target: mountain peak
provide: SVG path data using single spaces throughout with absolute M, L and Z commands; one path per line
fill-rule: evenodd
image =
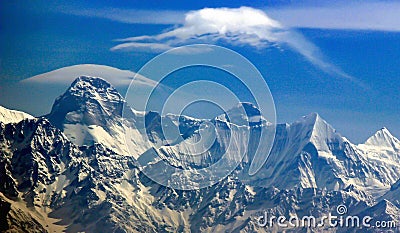
M 119 93 L 110 83 L 103 79 L 99 77 L 84 76 L 80 76 L 72 83 L 70 87 L 67 91 L 75 95 L 82 96 L 90 98 L 96 98 L 99 100 L 118 101 L 116 102 L 124 101 L 122 96 Z
M 261 112 L 259 110 L 253 103 L 249 102 L 239 102 L 235 107 L 230 110 L 231 111 L 235 110 L 233 109 L 238 109 L 243 108 L 247 115 L 248 116 L 250 117 L 255 116 L 260 116 L 261 114 Z
M 332 142 L 338 142 L 344 140 L 340 134 L 317 113 L 314 112 L 302 117 L 300 120 L 299 120 L 292 124 L 293 130 L 297 132 L 301 132 L 308 135 L 303 136 L 309 138 L 310 142 L 312 142 L 318 150 L 323 151 L 329 151 L 329 147 L 328 144 Z
M 259 125 L 265 122 L 266 122 L 266 120 L 262 115 L 259 109 L 253 103 L 247 102 L 239 102 L 238 104 L 226 112 L 227 113 L 222 114 L 216 118 L 217 120 L 226 121 L 233 123 L 237 125 L 247 125 L 251 126 L 255 125 Z
M 292 124 L 295 124 L 302 125 L 302 127 L 310 128 L 308 129 L 312 131 L 313 131 L 319 127 L 327 126 L 332 127 L 322 118 L 321 118 L 319 114 L 315 112 L 313 112 L 309 114 L 304 116 Z
M 117 116 L 122 116 L 123 107 L 125 103 L 124 99 L 114 87 L 110 83 L 99 77 L 81 76 L 74 81 L 64 94 L 57 98 L 52 108 L 51 112 L 47 117 L 53 124 L 59 128 L 61 128 L 64 123 L 74 124 L 81 123 L 88 125 L 98 125 L 102 126 L 106 125 L 107 119 Z
M 302 117 L 301 120 L 302 121 L 306 123 L 312 124 L 313 125 L 319 121 L 322 120 L 324 122 L 326 121 L 322 119 L 318 113 L 314 112 L 311 113 Z
M 375 133 L 375 134 L 368 138 L 364 144 L 366 145 L 375 146 L 385 147 L 400 148 L 400 141 L 390 133 L 390 131 L 385 127 L 383 127 Z
M 88 76 L 79 76 L 72 82 L 71 87 L 75 86 L 79 86 L 81 84 L 88 83 L 92 85 L 92 86 L 103 87 L 101 86 L 110 87 L 111 85 L 111 84 L 102 78 L 98 77 Z

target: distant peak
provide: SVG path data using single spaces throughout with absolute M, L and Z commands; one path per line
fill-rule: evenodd
M 317 113 L 315 112 L 313 112 L 309 114 L 302 117 L 303 120 L 308 121 L 315 122 L 320 119 L 321 119 L 320 115 Z
M 328 143 L 333 142 L 343 141 L 344 140 L 340 134 L 336 132 L 336 130 L 322 118 L 321 118 L 319 114 L 314 112 L 302 117 L 301 119 L 290 125 L 292 129 L 296 132 L 300 132 L 307 133 L 307 137 L 314 145 L 318 150 L 323 151 L 330 151 Z
M 394 137 L 389 130 L 385 127 L 382 128 L 375 133 L 378 133 L 388 135 L 392 137 Z
M 383 127 L 381 128 L 375 132 L 373 136 L 376 135 L 376 136 L 391 135 L 390 131 L 385 127 Z
M 376 131 L 372 137 L 377 137 L 381 138 L 388 137 L 394 137 L 386 127 L 384 127 Z
M 400 141 L 390 133 L 390 131 L 385 127 L 383 127 L 376 132 L 369 138 L 368 138 L 364 144 L 367 145 L 378 146 L 391 147 L 395 148 L 400 147 Z
M 233 111 L 237 110 L 241 111 L 243 109 L 245 111 L 246 115 L 250 117 L 253 116 L 260 116 L 261 114 L 261 113 L 257 107 L 252 103 L 248 102 L 239 102 L 235 107 L 228 111 Z
M 307 125 L 314 126 L 319 123 L 322 123 L 324 125 L 328 125 L 328 123 L 322 118 L 321 118 L 319 114 L 315 112 L 313 112 L 309 114 L 304 116 L 299 120 L 295 123 L 299 123 Z
M 237 125 L 247 125 L 251 126 L 263 124 L 263 123 L 268 122 L 267 121 L 262 115 L 259 109 L 253 103 L 247 102 L 239 102 L 239 103 L 229 110 L 223 114 L 222 114 L 216 118 L 217 120 L 230 122 Z

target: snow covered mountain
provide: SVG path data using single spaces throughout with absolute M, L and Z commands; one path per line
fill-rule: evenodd
M 379 148 L 374 148 L 366 151 L 362 145 L 356 146 L 343 137 L 330 125 L 317 114 L 313 113 L 292 124 L 278 124 L 273 147 L 265 166 L 254 176 L 247 176 L 248 166 L 254 155 L 250 152 L 255 150 L 256 143 L 248 143 L 234 144 L 233 152 L 248 152 L 244 159 L 243 171 L 239 176 L 248 183 L 262 187 L 276 187 L 280 189 L 309 188 L 327 189 L 333 191 L 342 190 L 350 186 L 375 197 L 380 196 L 389 189 L 391 184 L 397 181 L 400 177 L 399 151 Z M 253 130 L 246 132 L 240 127 L 244 122 L 244 118 L 240 118 L 235 114 L 236 122 L 232 123 L 223 115 L 216 118 L 214 122 L 217 134 L 216 141 L 209 150 L 197 156 L 190 156 L 208 145 L 196 143 L 196 147 L 187 145 L 194 145 L 191 141 L 198 141 L 201 133 L 197 132 L 187 139 L 179 144 L 164 146 L 157 150 L 158 156 L 177 166 L 191 167 L 189 166 L 206 167 L 219 160 L 225 152 L 224 148 L 228 148 L 231 137 L 235 135 L 241 135 L 242 140 L 247 141 L 243 138 L 256 138 L 257 127 L 269 128 L 268 124 L 262 124 L 251 121 Z M 387 134 L 385 140 L 396 146 L 394 137 Z M 230 111 L 238 111 L 236 107 Z M 263 141 L 259 146 L 264 147 Z M 244 106 L 249 107 L 246 103 Z
M 34 117 L 26 113 L 20 111 L 12 110 L 7 109 L 1 106 L 0 107 L 0 122 L 2 122 L 6 124 L 9 123 L 16 123 L 22 120 L 27 119 L 33 119 Z
M 135 162 L 132 157 L 119 155 L 99 144 L 89 146 L 79 147 L 70 142 L 62 132 L 51 125 L 47 119 L 42 119 L 27 120 L 5 125 L 1 122 L 0 133 L 1 158 L 0 167 L 0 181 L 1 203 L 5 208 L 1 215 L 2 221 L 7 224 L 1 226 L 20 231 L 44 232 L 42 231 L 57 232 L 65 231 L 70 232 L 84 231 L 89 232 L 111 232 L 121 230 L 132 232 L 155 231 L 164 227 L 163 222 L 168 226 L 179 225 L 180 218 L 172 219 L 170 215 L 163 215 L 166 211 L 156 210 L 152 205 L 153 198 L 148 189 L 140 183 L 139 170 L 134 166 Z
M 64 94 L 57 98 L 50 113 L 45 116 L 52 124 L 58 128 L 74 143 L 78 145 L 92 145 L 96 142 L 100 143 L 120 154 L 129 154 L 125 141 L 125 135 L 127 130 L 134 135 L 137 152 L 133 155 L 136 157 L 148 149 L 144 141 L 140 140 L 142 136 L 135 126 L 136 116 L 135 111 L 130 109 L 126 104 L 125 100 L 111 84 L 100 78 L 96 78 L 85 76 L 81 76 L 74 81 Z M 124 118 L 122 118 L 124 110 Z
M 110 83 L 124 96 L 127 89 L 131 82 L 134 89 L 150 91 L 154 86 L 158 84 L 154 81 L 129 70 L 124 70 L 109 66 L 92 64 L 80 64 L 66 67 L 65 67 L 28 78 L 12 84 L 3 86 L 0 95 L 0 105 L 13 106 L 13 108 L 23 110 L 33 115 L 38 116 L 48 114 L 56 98 L 66 90 L 77 77 L 82 76 L 100 77 Z M 139 104 L 142 100 L 139 93 L 138 96 L 140 97 L 129 99 L 129 103 Z
M 45 116 L 52 124 L 58 128 L 74 143 L 78 145 L 92 145 L 95 143 L 100 143 L 120 154 L 130 154 L 136 158 L 155 144 L 168 144 L 162 134 L 161 123 L 161 116 L 155 112 L 143 112 L 134 110 L 127 105 L 125 100 L 115 88 L 108 82 L 101 78 L 85 76 L 79 76 L 65 92 L 55 100 L 51 112 Z M 163 123 L 168 124 L 172 126 L 177 124 L 181 121 L 186 123 L 181 128 L 182 132 L 187 132 L 183 137 L 188 137 L 191 131 L 195 130 L 198 120 L 191 121 L 189 117 L 177 117 L 170 115 L 163 118 Z M 131 150 L 127 150 L 129 145 Z M 126 138 L 132 139 L 127 141 Z
M 248 173 L 256 145 L 266 143 L 258 140 L 260 128 L 268 130 L 272 125 L 262 116 L 255 106 L 249 103 L 241 103 L 226 113 L 209 120 L 173 115 L 162 116 L 154 112 L 141 112 L 131 109 L 115 88 L 103 79 L 80 75 L 55 102 L 50 113 L 43 118 L 33 118 L 23 114 L 10 114 L 8 109 L 1 109 L 7 116 L 0 119 L 0 230 L 40 232 L 199 232 L 268 232 L 286 230 L 276 227 L 272 229 L 257 225 L 257 218 L 267 210 L 269 214 L 302 217 L 310 214 L 318 218 L 335 212 L 337 205 L 346 205 L 349 214 L 364 216 L 369 215 L 375 219 L 399 222 L 400 158 L 399 141 L 385 128 L 373 135 L 363 144 L 355 145 L 341 135 L 315 112 L 293 123 L 276 125 L 275 140 L 269 158 L 260 171 L 251 177 Z M 198 190 L 185 191 L 168 188 L 154 182 L 145 175 L 144 171 L 156 168 L 160 159 L 169 163 L 174 167 L 195 168 L 207 167 L 220 159 L 232 137 L 238 137 L 227 163 L 237 159 L 234 152 L 245 152 L 245 156 L 237 168 L 229 175 L 214 185 Z M 349 232 L 349 229 L 325 228 L 290 228 L 287 232 Z M 175 125 L 179 128 L 181 137 L 174 141 L 167 141 L 161 129 L 162 125 L 166 129 Z M 208 146 L 212 147 L 197 156 L 189 156 Z M 375 232 L 380 229 L 350 229 Z M 134 151 L 126 150 L 129 142 Z M 210 144 L 208 137 L 217 139 Z M 125 142 L 127 132 L 131 141 Z M 162 175 L 169 177 L 163 171 L 157 170 Z M 149 150 L 154 154 L 148 158 Z
M 400 141 L 390 133 L 388 129 L 382 128 L 376 132 L 376 133 L 366 140 L 366 142 L 357 146 L 370 161 L 374 161 L 376 162 L 381 160 L 390 162 L 394 160 L 396 161 L 400 160 L 399 154 L 400 150 Z
M 378 154 L 382 157 L 380 158 L 375 158 L 375 162 L 371 162 L 369 154 L 362 150 L 362 145 L 356 146 L 343 137 L 330 125 L 317 114 L 313 113 L 290 125 L 286 124 L 278 125 L 274 146 L 269 159 L 262 170 L 253 179 L 256 184 L 263 186 L 274 186 L 287 189 L 294 187 L 313 188 L 324 188 L 335 191 L 343 189 L 351 185 L 363 190 L 372 195 L 381 195 L 389 189 L 390 185 L 400 178 L 399 153 L 391 152 L 380 150 Z M 388 157 L 383 159 L 383 154 Z
M 367 139 L 367 140 L 364 144 L 365 146 L 369 146 L 374 147 L 372 146 L 379 147 L 383 147 L 390 148 L 396 151 L 400 151 L 400 141 L 391 134 L 388 129 L 384 128 L 381 128 L 383 129 L 377 131 L 374 135 Z

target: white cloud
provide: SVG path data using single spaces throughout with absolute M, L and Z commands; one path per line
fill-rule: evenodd
M 207 8 L 188 12 L 165 10 L 158 11 L 111 8 L 112 9 L 102 9 L 64 10 L 64 13 L 82 16 L 104 18 L 118 22 L 134 24 L 175 24 L 174 28 L 168 30 L 156 35 L 144 35 L 114 40 L 120 43 L 110 49 L 112 51 L 137 51 L 159 53 L 183 45 L 197 43 L 215 43 L 222 42 L 240 46 L 251 46 L 258 49 L 262 49 L 272 45 L 284 45 L 288 46 L 302 55 L 314 65 L 327 73 L 343 77 L 355 81 L 353 77 L 327 61 L 323 56 L 319 48 L 299 33 L 291 29 L 300 27 L 346 29 L 375 29 L 379 30 L 398 27 L 400 31 L 400 20 L 394 21 L 396 9 L 400 9 L 400 4 L 370 3 L 353 3 L 349 5 L 336 5 L 313 7 L 301 7 L 288 5 L 283 8 L 271 8 L 263 10 L 248 7 L 232 8 Z M 207 51 L 188 51 L 181 49 L 176 52 L 198 53 Z M 275 19 L 268 16 L 273 15 Z M 379 23 L 370 23 L 375 21 Z
M 216 42 L 219 40 L 223 40 L 229 43 L 241 45 L 248 45 L 260 48 L 279 41 L 280 33 L 285 30 L 280 23 L 268 17 L 263 11 L 247 7 L 233 8 L 207 8 L 196 11 L 191 11 L 186 14 L 184 23 L 179 27 L 154 36 L 140 36 L 127 38 L 119 41 L 127 42 L 111 48 L 113 50 L 126 49 L 133 47 L 137 47 L 139 43 L 145 44 L 150 46 L 153 43 L 164 43 L 166 48 L 194 42 Z
M 281 8 L 267 8 L 265 9 L 267 13 L 286 25 L 286 26 L 296 28 L 311 28 L 349 30 L 363 30 L 386 31 L 400 31 L 400 2 L 387 1 L 377 2 L 347 2 L 336 4 L 329 3 L 331 4 L 324 6 L 304 6 L 300 7 L 288 6 Z
M 222 41 L 233 45 L 246 46 L 251 46 L 260 49 L 276 44 L 279 45 L 287 45 L 302 55 L 310 62 L 324 71 L 330 74 L 338 75 L 348 79 L 355 79 L 350 76 L 325 60 L 321 54 L 319 48 L 305 38 L 300 34 L 286 27 L 279 22 L 269 17 L 264 11 L 248 7 L 242 7 L 238 8 L 207 8 L 195 11 L 191 11 L 187 13 L 183 24 L 165 32 L 153 36 L 145 35 L 116 40 L 122 43 L 111 48 L 112 51 L 123 50 L 121 51 L 142 50 L 146 49 L 151 52 L 158 52 L 182 45 L 194 43 L 216 43 Z
M 160 43 L 153 43 L 135 42 L 126 42 L 128 43 L 123 43 L 113 47 L 113 48 L 109 49 L 112 51 L 122 50 L 129 51 L 133 50 L 136 51 L 141 51 L 139 50 L 146 51 L 154 52 L 156 53 L 165 51 L 174 48 L 170 46 L 171 45 Z
M 69 66 L 34 76 L 23 80 L 14 85 L 10 86 L 5 92 L 7 96 L 12 96 L 13 98 L 12 102 L 21 106 L 17 108 L 26 110 L 36 116 L 46 114 L 50 111 L 55 99 L 66 91 L 66 90 L 77 77 L 86 75 L 87 76 L 100 77 L 109 82 L 118 90 L 120 94 L 124 96 L 128 87 L 132 83 L 131 88 L 138 92 L 135 95 L 135 99 L 127 99 L 128 103 L 132 106 L 138 102 L 139 103 L 145 101 L 143 93 L 147 93 L 159 84 L 153 80 L 152 80 L 129 70 L 123 70 L 109 66 L 92 64 L 81 64 L 79 65 Z M 161 85 L 161 90 L 169 91 L 168 87 Z
M 80 16 L 109 19 L 113 21 L 132 24 L 174 24 L 183 22 L 184 18 L 184 12 L 178 11 L 167 10 L 159 11 L 141 10 L 131 9 L 109 8 L 103 9 L 63 9 L 61 10 L 63 13 Z
M 38 75 L 32 77 L 21 81 L 23 83 L 54 84 L 69 85 L 78 77 L 84 75 L 96 77 L 100 77 L 108 81 L 114 86 L 128 86 L 134 78 L 133 84 L 150 88 L 157 86 L 157 82 L 140 75 L 128 70 L 121 70 L 113 67 L 101 65 L 89 64 L 79 64 L 81 65 L 76 65 L 62 68 L 52 71 Z
M 328 2 L 328 4 L 317 3 L 309 4 L 291 4 L 280 7 L 268 7 L 264 8 L 268 15 L 276 19 L 287 27 L 296 28 L 344 29 L 355 30 L 397 31 L 400 31 L 400 2 L 392 1 L 340 1 L 338 2 Z M 118 22 L 133 24 L 159 24 L 168 25 L 181 24 L 185 22 L 185 11 L 167 10 L 148 10 L 126 9 L 115 8 L 93 9 L 69 9 L 65 7 L 59 11 L 65 13 L 80 16 L 102 18 Z

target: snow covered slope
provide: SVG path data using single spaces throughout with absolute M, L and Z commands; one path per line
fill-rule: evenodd
M 55 100 L 51 111 L 46 117 L 58 128 L 74 143 L 78 145 L 92 145 L 95 143 L 100 143 L 120 154 L 126 155 L 129 154 L 136 158 L 144 152 L 154 145 L 161 145 L 171 143 L 166 141 L 162 134 L 161 117 L 157 112 L 143 112 L 134 110 L 127 105 L 125 100 L 115 88 L 110 83 L 100 77 L 79 76 L 64 93 Z M 163 123 L 176 127 L 175 123 L 180 125 L 179 120 L 183 121 L 187 125 L 182 125 L 182 130 L 189 134 L 198 126 L 193 125 L 193 121 L 186 117 L 178 117 L 178 123 L 175 116 L 170 115 L 163 118 Z
M 182 229 L 189 229 L 187 224 L 189 211 L 179 212 L 169 208 L 159 209 L 154 205 L 154 199 L 149 188 L 141 183 L 140 171 L 136 168 L 134 159 L 130 156 L 119 155 L 99 144 L 86 147 L 79 147 L 70 142 L 61 131 L 52 126 L 48 120 L 44 119 L 25 120 L 15 124 L 0 124 L 0 190 L 1 218 L 5 225 L 0 227 L 17 229 L 21 228 L 25 231 L 42 232 L 44 228 L 47 232 L 116 232 L 120 231 L 135 232 L 158 232 L 162 229 L 168 229 L 172 232 Z
M 5 124 L 12 123 L 16 123 L 22 120 L 27 119 L 33 119 L 34 117 L 26 113 L 20 111 L 12 110 L 0 106 L 0 122 L 4 123 Z
M 381 197 L 380 196 L 379 200 L 387 200 L 394 204 L 400 209 L 400 178 L 397 182 L 392 185 L 390 190 Z
M 366 140 L 366 142 L 358 145 L 358 148 L 367 154 L 367 156 L 379 156 L 379 153 L 386 154 L 390 156 L 385 159 L 395 159 L 399 160 L 400 158 L 399 156 L 400 152 L 400 140 L 393 136 L 388 129 L 384 128 L 380 129 L 376 133 Z
M 381 128 L 383 129 L 377 131 L 374 135 L 367 139 L 367 140 L 364 144 L 368 146 L 372 146 L 385 147 L 392 148 L 395 150 L 400 150 L 400 141 L 391 134 L 387 128 Z

